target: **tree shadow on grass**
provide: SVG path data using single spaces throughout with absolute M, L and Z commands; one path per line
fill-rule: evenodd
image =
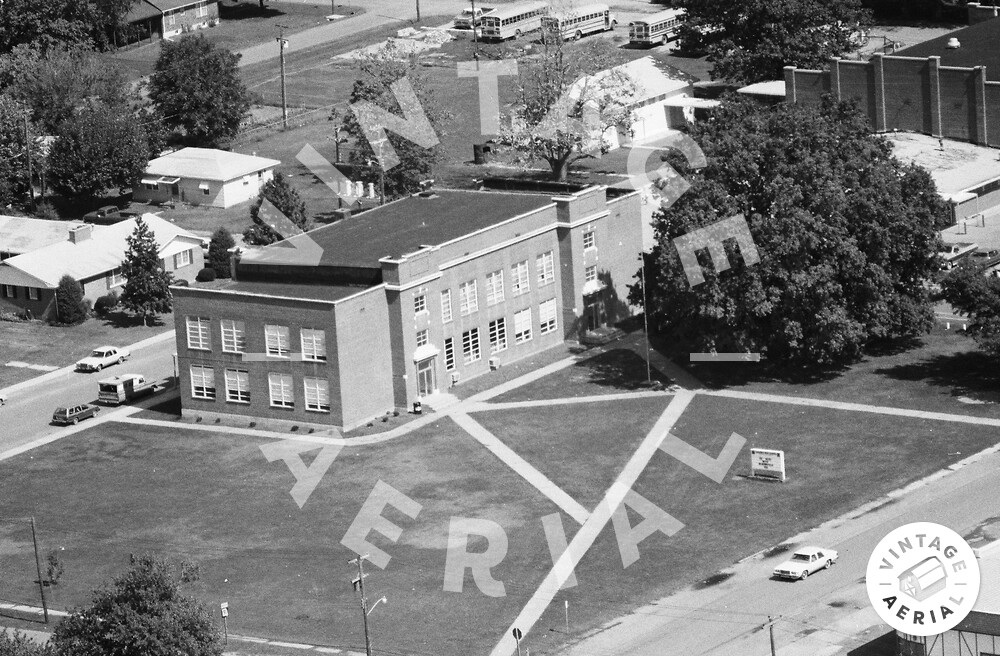
M 646 374 L 646 364 L 644 359 L 633 351 L 628 349 L 621 348 L 607 351 L 577 363 L 573 366 L 587 371 L 588 381 L 595 384 L 625 390 L 633 390 L 649 387 Z M 671 382 L 668 376 L 653 367 L 650 371 L 652 380 L 666 385 Z
M 994 403 L 1000 402 L 1000 368 L 998 358 L 989 356 L 979 352 L 964 352 L 947 355 L 938 355 L 922 361 L 877 369 L 874 373 L 898 380 L 911 381 L 925 381 L 933 385 L 952 389 L 952 396 L 967 396 L 978 401 Z
M 117 328 L 125 328 L 143 326 L 144 324 L 142 317 L 123 310 L 116 310 L 105 313 L 101 318 L 105 325 Z M 147 325 L 149 327 L 162 327 L 166 325 L 161 315 L 156 315 L 150 319 Z

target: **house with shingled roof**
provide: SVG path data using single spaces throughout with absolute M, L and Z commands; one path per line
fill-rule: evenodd
M 143 177 L 133 186 L 133 199 L 138 202 L 168 203 L 177 202 L 226 208 L 257 198 L 264 184 L 273 178 L 274 170 L 281 162 L 277 160 L 215 149 L 187 147 L 149 161 Z

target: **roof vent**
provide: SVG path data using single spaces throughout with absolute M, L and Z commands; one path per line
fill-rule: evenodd
M 946 46 L 947 49 L 957 49 L 961 47 L 960 41 L 957 38 L 953 37 L 947 41 Z

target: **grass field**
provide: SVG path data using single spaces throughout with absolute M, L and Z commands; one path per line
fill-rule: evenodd
M 96 318 L 91 318 L 79 325 L 67 327 L 53 326 L 38 321 L 28 322 L 0 321 L 0 389 L 42 374 L 42 371 L 26 368 L 5 366 L 6 362 L 15 361 L 57 367 L 67 366 L 88 355 L 94 347 L 106 344 L 122 346 L 134 343 L 163 332 L 172 326 L 171 314 L 159 317 L 158 325 L 149 327 L 130 321 L 115 322 Z

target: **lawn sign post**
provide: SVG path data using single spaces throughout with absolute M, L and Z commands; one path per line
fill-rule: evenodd
M 751 448 L 750 452 L 751 462 L 751 476 L 757 478 L 785 482 L 786 478 L 785 471 L 785 467 L 784 452 L 779 450 L 755 448 Z
M 229 612 L 228 609 L 228 602 L 221 602 L 221 613 L 224 623 L 224 627 L 225 645 L 229 644 L 228 643 L 228 624 L 227 620 Z

